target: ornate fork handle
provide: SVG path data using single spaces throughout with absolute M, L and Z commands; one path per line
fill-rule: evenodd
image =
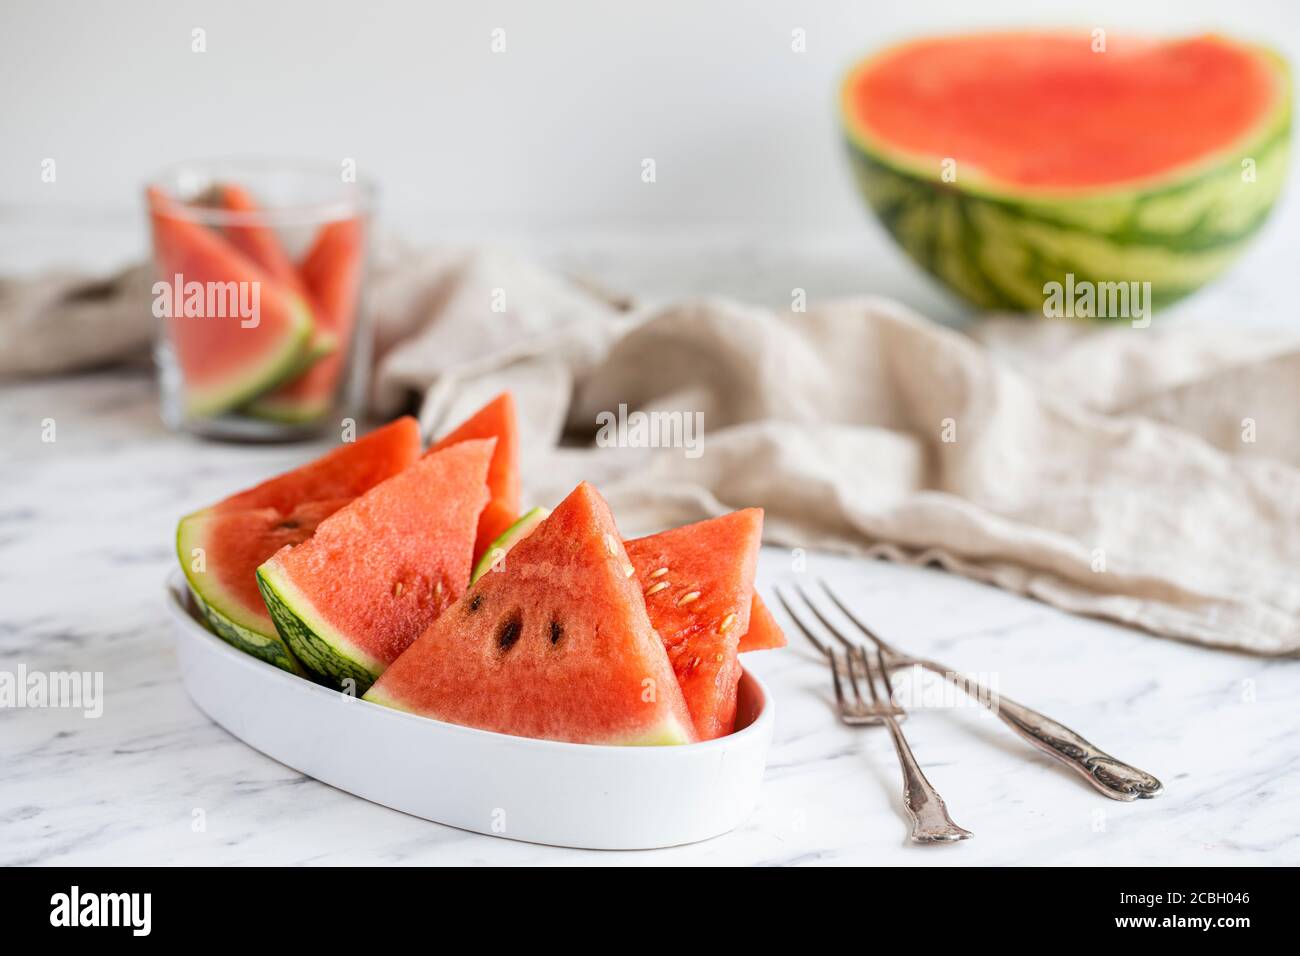
M 949 815 L 944 801 L 925 776 L 907 744 L 894 717 L 886 717 L 885 722 L 889 728 L 902 769 L 904 786 L 904 805 L 912 821 L 911 840 L 917 843 L 948 843 L 968 839 L 973 834 L 955 823 Z
M 1033 746 L 1079 773 L 1100 792 L 1113 799 L 1127 801 L 1157 797 L 1163 792 L 1163 786 L 1157 778 L 1117 759 L 1103 751 L 1069 728 L 1034 710 L 990 691 L 975 680 L 946 668 L 933 661 L 893 656 L 893 665 L 912 664 L 921 666 L 944 677 L 992 712 Z

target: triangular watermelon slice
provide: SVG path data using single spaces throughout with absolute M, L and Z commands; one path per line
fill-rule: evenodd
M 593 744 L 682 744 L 695 739 L 690 716 L 664 650 L 647 617 L 643 597 L 607 506 L 592 487 L 584 483 L 568 496 L 536 530 L 511 551 L 503 571 L 485 575 L 383 674 L 365 697 L 370 701 L 436 719 L 514 735 Z
M 256 568 L 285 545 L 306 540 L 320 522 L 356 497 L 417 461 L 421 446 L 418 424 L 406 416 L 334 450 L 308 464 L 229 497 L 212 506 L 181 518 L 177 532 L 177 554 L 198 607 L 212 630 L 235 646 L 296 674 L 302 670 L 278 634 L 257 588 Z
M 317 360 L 296 377 L 249 403 L 245 410 L 260 417 L 285 422 L 304 422 L 323 416 L 335 399 L 352 343 L 364 262 L 364 226 L 359 218 L 326 223 L 305 256 L 300 270 L 302 280 L 314 305 L 317 322 L 317 345 L 328 345 L 332 351 Z
M 787 643 L 784 633 L 756 590 L 751 605 L 748 630 L 741 636 L 739 648 L 740 653 L 785 647 Z
M 309 670 L 340 689 L 363 691 L 464 591 L 469 582 L 474 538 L 480 513 L 488 498 L 486 480 L 494 440 L 464 442 L 421 460 L 377 486 L 319 524 L 313 536 L 297 546 L 282 549 L 258 568 L 257 575 L 263 597 L 279 632 L 300 662 Z
M 729 734 L 734 728 L 738 683 L 741 671 L 738 656 L 740 636 L 748 630 L 757 557 L 761 539 L 763 510 L 752 508 L 627 542 L 627 551 L 644 591 L 648 613 L 664 644 L 691 713 L 698 736 L 704 741 Z
M 512 393 L 506 392 L 496 397 L 459 426 L 431 446 L 430 454 L 467 440 L 495 437 L 497 443 L 488 479 L 491 497 L 481 516 L 475 546 L 475 557 L 481 556 L 495 540 L 509 529 L 519 517 L 520 491 L 518 427 Z
M 230 410 L 291 376 L 299 366 L 315 324 L 304 297 L 278 282 L 219 235 L 187 216 L 186 210 L 155 187 L 150 190 L 155 255 L 160 279 L 174 288 L 179 275 L 184 300 L 173 294 L 171 308 L 164 318 L 171 347 L 183 376 L 186 413 L 196 417 L 214 416 Z M 186 315 L 190 287 L 204 290 L 202 311 L 208 311 L 207 298 L 220 292 L 220 300 L 213 302 L 214 310 L 227 315 Z M 237 313 L 240 306 L 252 304 L 255 289 L 257 296 L 257 315 L 244 317 Z

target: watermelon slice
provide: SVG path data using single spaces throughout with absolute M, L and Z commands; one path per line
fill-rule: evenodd
M 197 604 L 210 628 L 232 645 L 294 673 L 303 672 L 280 637 L 257 589 L 256 568 L 283 547 L 306 540 L 320 522 L 362 493 L 416 461 L 420 453 L 420 434 L 414 418 L 404 417 L 305 465 L 180 519 L 177 534 L 177 555 Z
M 233 290 L 236 301 L 221 303 L 228 315 L 186 316 L 182 302 L 174 301 L 165 320 L 170 344 L 183 377 L 186 413 L 197 418 L 220 414 L 275 386 L 297 368 L 313 329 L 312 313 L 303 298 L 276 281 L 217 234 L 185 216 L 184 209 L 155 187 L 150 189 L 155 254 L 161 280 L 173 285 L 179 275 L 183 284 L 196 283 L 227 298 Z M 256 323 L 247 327 L 237 308 L 239 295 L 250 303 L 255 288 L 258 297 Z
M 226 225 L 222 231 L 229 243 L 277 281 L 301 295 L 306 296 L 308 292 L 292 262 L 280 243 L 273 229 L 261 221 L 263 211 L 246 189 L 236 184 L 227 184 L 218 187 L 216 199 L 219 208 L 241 214 L 240 221 Z
M 303 261 L 301 269 L 302 279 L 316 308 L 317 324 L 321 341 L 331 346 L 330 351 L 296 377 L 250 403 L 245 410 L 259 417 L 290 423 L 310 421 L 324 415 L 334 401 L 345 369 L 357 314 L 363 267 L 364 227 L 360 218 L 329 223 L 323 227 Z
M 734 729 L 737 687 L 741 671 L 738 656 L 740 636 L 748 630 L 763 512 L 753 507 L 628 542 L 626 550 L 643 588 L 648 613 L 664 644 L 687 703 L 699 738 L 705 741 L 729 734 Z
M 488 479 L 491 498 L 480 519 L 475 546 L 476 558 L 484 554 L 495 540 L 507 531 L 519 517 L 520 498 L 519 447 L 515 408 L 512 395 L 507 391 L 495 398 L 455 429 L 432 446 L 430 454 L 466 440 L 493 437 L 498 440 Z
M 471 574 L 471 585 L 490 570 L 503 570 L 506 555 L 512 548 L 535 530 L 550 513 L 549 509 L 537 506 L 521 516 L 509 529 L 496 539 L 478 559 Z
M 739 651 L 742 653 L 759 650 L 776 649 L 786 646 L 787 642 L 784 633 L 756 590 L 755 591 L 749 617 L 749 627 L 740 640 Z
M 389 667 L 367 694 L 366 700 L 436 719 L 513 735 L 592 744 L 666 744 L 691 742 L 695 738 L 690 716 L 664 650 L 647 617 L 643 599 L 607 505 L 589 484 L 579 485 L 532 534 L 516 546 L 504 571 L 484 577 Z
M 494 440 L 467 441 L 423 459 L 378 485 L 319 524 L 313 536 L 299 545 L 282 549 L 256 569 L 259 586 L 277 629 L 299 661 L 309 670 L 335 686 L 363 691 L 466 589 L 469 579 L 475 530 L 488 497 L 486 482 Z

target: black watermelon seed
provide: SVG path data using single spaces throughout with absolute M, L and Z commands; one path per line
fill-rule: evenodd
M 475 594 L 469 602 L 467 610 L 471 613 L 476 611 L 480 608 L 482 601 L 481 595 Z
M 558 644 L 563 636 L 563 626 L 559 621 L 552 620 L 550 623 L 550 641 L 553 646 Z
M 502 624 L 498 632 L 497 639 L 499 649 L 504 652 L 509 650 L 519 639 L 522 633 L 523 621 L 519 612 L 515 611 Z

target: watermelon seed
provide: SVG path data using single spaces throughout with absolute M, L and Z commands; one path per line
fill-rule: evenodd
M 650 596 L 670 586 L 670 583 L 666 581 L 660 581 L 650 587 L 646 592 L 646 596 Z
M 662 567 L 650 573 L 649 577 L 653 579 L 661 577 L 666 574 L 667 574 L 669 570 L 668 567 Z
M 607 532 L 604 536 L 604 540 L 606 548 L 610 556 L 617 556 L 617 545 L 612 534 Z
M 468 604 L 468 611 L 472 613 L 476 611 L 480 608 L 482 601 L 481 594 L 475 594 Z
M 718 629 L 719 633 L 724 633 L 729 630 L 736 620 L 736 613 L 729 613 L 721 622 Z
M 509 650 L 518 640 L 521 635 L 523 624 L 522 616 L 516 609 L 502 625 L 498 633 L 497 638 L 499 649 L 504 652 Z
M 679 607 L 697 600 L 700 596 L 700 591 L 692 591 L 681 596 L 676 603 Z
M 630 563 L 624 563 L 623 567 L 623 571 L 626 577 L 630 578 L 635 574 L 635 570 L 634 566 Z
M 394 584 L 393 593 L 394 597 L 400 597 L 402 593 L 403 589 L 403 584 L 400 580 Z
M 552 620 L 550 623 L 550 639 L 552 646 L 556 646 L 563 636 L 563 626 L 559 621 Z

